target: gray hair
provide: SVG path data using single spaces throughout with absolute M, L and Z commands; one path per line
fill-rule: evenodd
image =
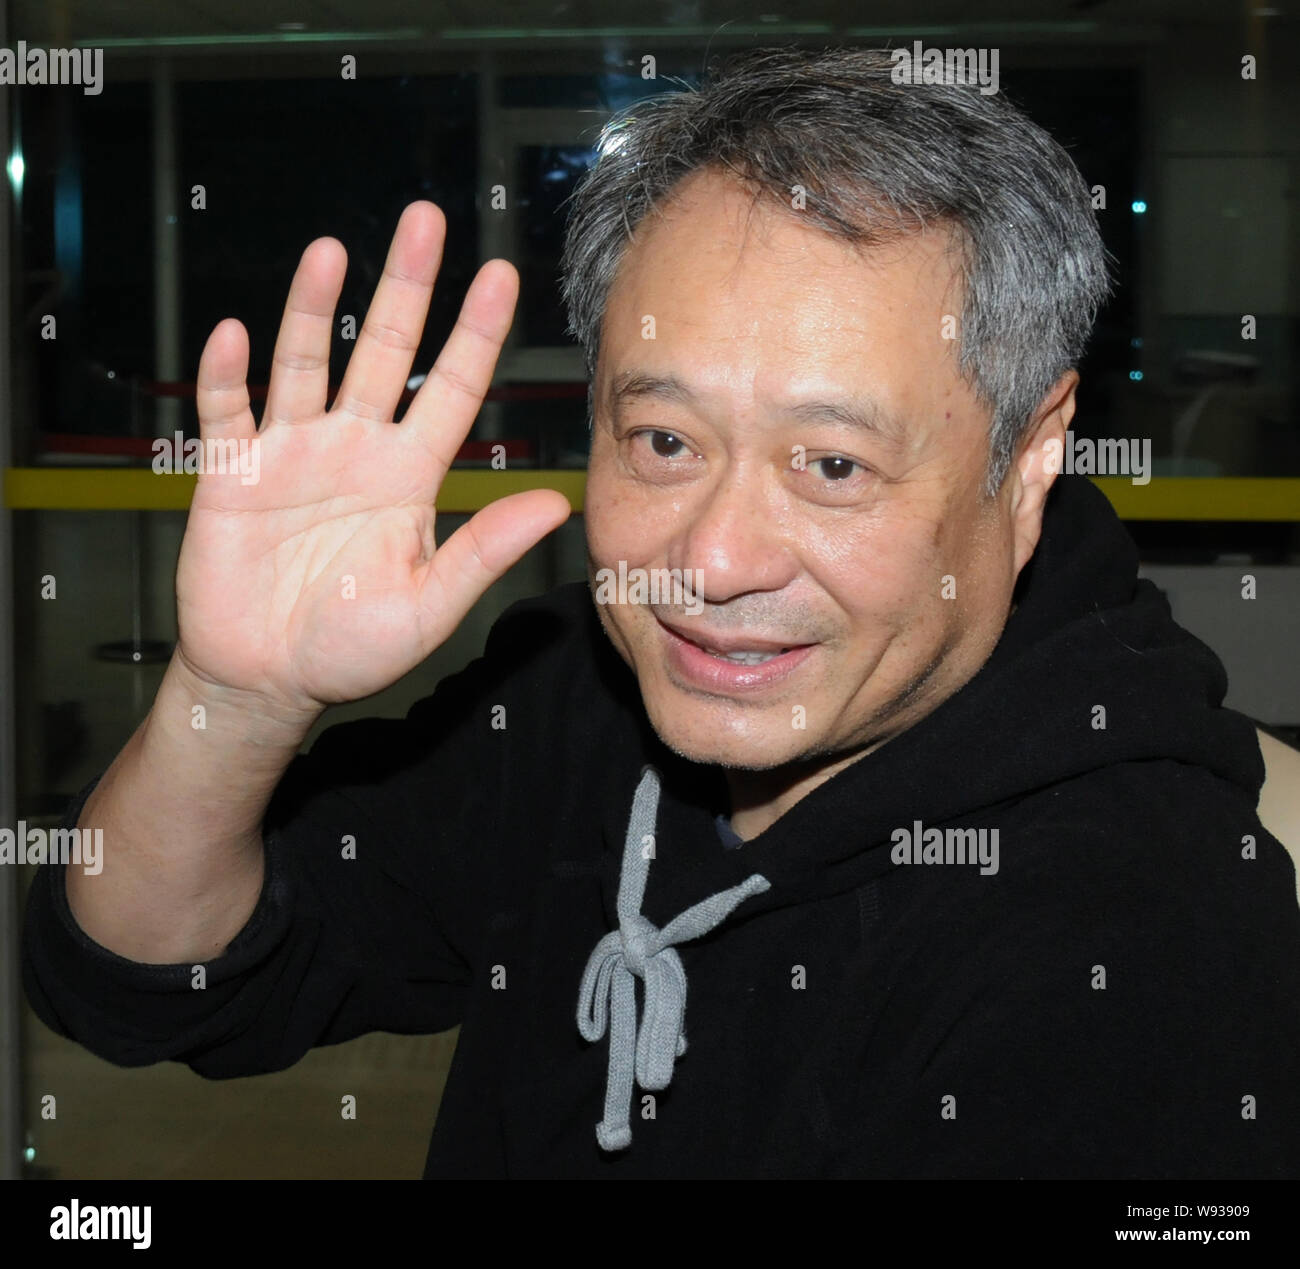
M 985 493 L 997 493 L 1043 395 L 1080 359 L 1100 305 L 1111 291 L 1105 251 L 1096 227 L 1089 188 L 1066 150 L 999 94 L 983 95 L 975 85 L 893 83 L 894 62 L 888 50 L 843 48 L 815 52 L 778 48 L 742 55 L 711 76 L 699 90 L 667 93 L 627 107 L 602 129 L 596 162 L 573 195 L 562 262 L 562 290 L 571 333 L 580 343 L 593 381 L 607 295 L 637 224 L 685 177 L 700 169 L 724 170 L 790 209 L 793 186 L 806 190 L 806 215 L 826 231 L 866 248 L 937 223 L 955 232 L 963 284 L 959 371 L 991 418 Z

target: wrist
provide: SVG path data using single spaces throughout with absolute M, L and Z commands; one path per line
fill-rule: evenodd
M 200 707 L 209 718 L 230 720 L 254 742 L 292 744 L 295 750 L 325 710 L 325 706 L 316 702 L 293 702 L 266 692 L 231 686 L 217 682 L 196 669 L 186 657 L 182 647 L 178 644 L 164 677 L 159 694 L 160 700 L 165 692 L 175 706 L 189 702 L 191 715 Z

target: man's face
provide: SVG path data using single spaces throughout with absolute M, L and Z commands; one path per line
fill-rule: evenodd
M 650 720 L 666 745 L 694 761 L 755 770 L 856 752 L 889 738 L 929 712 L 979 670 L 1001 634 L 1024 550 L 1017 544 L 1011 498 L 983 499 L 989 417 L 959 375 L 956 362 L 962 298 L 948 236 L 935 230 L 863 253 L 710 171 L 687 178 L 664 208 L 641 222 L 609 296 L 595 381 L 594 430 L 585 505 L 590 570 L 678 570 L 699 581 L 698 598 L 660 593 L 658 603 L 599 603 L 606 632 L 636 674 Z

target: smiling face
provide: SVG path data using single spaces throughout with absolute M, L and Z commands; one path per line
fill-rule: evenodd
M 608 297 L 594 387 L 594 426 L 585 507 L 590 569 L 676 569 L 699 581 L 698 596 L 662 593 L 645 603 L 598 603 L 602 623 L 636 676 L 650 720 L 666 745 L 694 761 L 756 771 L 797 764 L 826 772 L 921 719 L 974 674 L 995 646 L 1008 614 L 1014 580 L 1036 544 L 1046 486 L 1031 448 L 995 499 L 983 498 L 990 418 L 957 371 L 957 343 L 944 319 L 963 310 L 949 237 L 934 229 L 863 253 L 714 172 L 698 172 L 639 225 Z M 1063 435 L 1073 404 L 1073 382 L 1036 436 Z

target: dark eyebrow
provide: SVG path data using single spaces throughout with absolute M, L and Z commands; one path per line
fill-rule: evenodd
M 901 421 L 873 399 L 853 396 L 840 399 L 804 401 L 789 407 L 787 413 L 797 419 L 811 423 L 826 422 L 858 430 L 897 449 L 904 448 L 907 432 Z M 611 384 L 610 399 L 614 409 L 628 401 L 648 396 L 690 406 L 697 397 L 686 384 L 674 376 L 660 376 L 637 371 L 627 371 L 615 376 Z
M 683 404 L 689 404 L 695 400 L 695 396 L 683 382 L 672 376 L 657 376 L 635 371 L 627 371 L 616 376 L 611 385 L 610 396 L 611 404 L 616 407 L 630 400 L 648 396 L 669 400 Z
M 788 412 L 795 417 L 810 422 L 827 422 L 856 429 L 897 449 L 903 449 L 907 433 L 900 420 L 873 399 L 852 397 L 839 400 L 822 400 L 803 402 L 791 407 Z

